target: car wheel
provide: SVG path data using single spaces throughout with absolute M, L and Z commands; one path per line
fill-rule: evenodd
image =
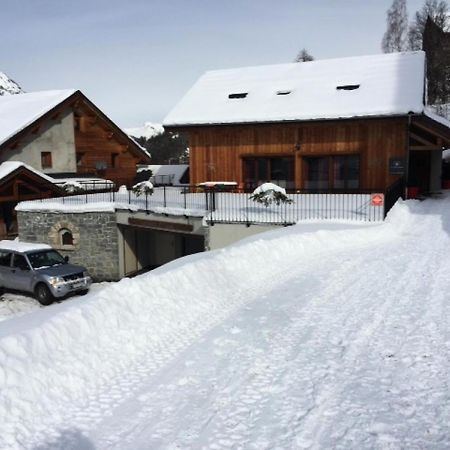
M 52 304 L 54 299 L 48 287 L 43 283 L 39 283 L 36 287 L 35 290 L 35 296 L 38 302 L 41 304 L 46 306 Z
M 82 296 L 86 295 L 89 291 L 87 288 L 86 290 L 82 290 L 77 292 L 78 295 Z

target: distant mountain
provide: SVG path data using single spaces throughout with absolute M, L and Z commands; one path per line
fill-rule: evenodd
M 20 86 L 14 81 L 8 77 L 5 73 L 1 72 L 0 73 L 0 96 L 6 95 L 10 95 L 22 93 L 24 92 Z
M 157 135 L 165 133 L 162 125 L 149 122 L 145 122 L 143 126 L 134 128 L 129 128 L 123 129 L 127 134 L 135 138 L 140 138 L 142 137 L 148 140 L 149 139 Z

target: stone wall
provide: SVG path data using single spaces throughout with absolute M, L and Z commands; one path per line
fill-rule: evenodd
M 60 212 L 56 213 L 45 211 L 18 211 L 18 217 L 19 237 L 21 241 L 46 243 L 57 249 L 64 255 L 69 256 L 70 262 L 82 265 L 86 267 L 95 281 L 119 280 L 119 252 L 118 233 L 115 213 L 109 212 L 65 213 Z M 73 236 L 73 244 L 63 245 L 61 238 L 63 232 L 69 230 Z

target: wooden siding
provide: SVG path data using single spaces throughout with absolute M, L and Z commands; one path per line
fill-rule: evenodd
M 114 131 L 98 117 L 91 114 L 78 106 L 75 117 L 75 143 L 77 158 L 77 173 L 95 175 L 109 179 L 119 184 L 131 184 L 136 174 L 136 164 L 140 163 L 140 158 L 132 154 L 129 150 L 129 146 L 113 132 Z M 98 170 L 98 164 L 106 166 L 105 170 Z
M 197 183 L 208 181 L 234 181 L 243 184 L 243 156 L 278 156 L 295 155 L 295 182 L 297 190 L 304 187 L 302 177 L 303 156 L 346 154 L 360 154 L 361 189 L 384 189 L 396 181 L 396 176 L 389 175 L 388 168 L 389 159 L 393 157 L 405 157 L 407 149 L 407 120 L 402 118 L 385 119 L 347 120 L 309 123 L 269 124 L 221 126 L 208 126 L 185 129 L 189 136 L 191 183 Z

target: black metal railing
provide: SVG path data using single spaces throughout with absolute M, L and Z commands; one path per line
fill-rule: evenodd
M 353 191 L 320 191 L 304 190 L 286 193 L 290 203 L 272 204 L 266 205 L 253 201 L 250 197 L 251 193 L 235 187 L 216 187 L 200 188 L 196 186 L 167 186 L 155 187 L 152 194 L 144 194 L 138 195 L 131 190 L 123 187 L 118 190 L 114 185 L 97 183 L 92 189 L 68 193 L 59 198 L 38 200 L 48 208 L 62 204 L 82 210 L 82 205 L 89 205 L 94 208 L 101 203 L 114 203 L 115 209 L 126 209 L 165 214 L 204 217 L 209 224 L 220 223 L 265 224 L 290 225 L 303 220 L 343 220 L 376 222 L 383 220 L 387 212 L 400 195 L 401 186 L 395 184 L 385 192 L 381 190 Z
M 406 183 L 405 179 L 403 176 L 387 188 L 384 197 L 384 218 L 397 201 L 401 198 L 405 199 Z

